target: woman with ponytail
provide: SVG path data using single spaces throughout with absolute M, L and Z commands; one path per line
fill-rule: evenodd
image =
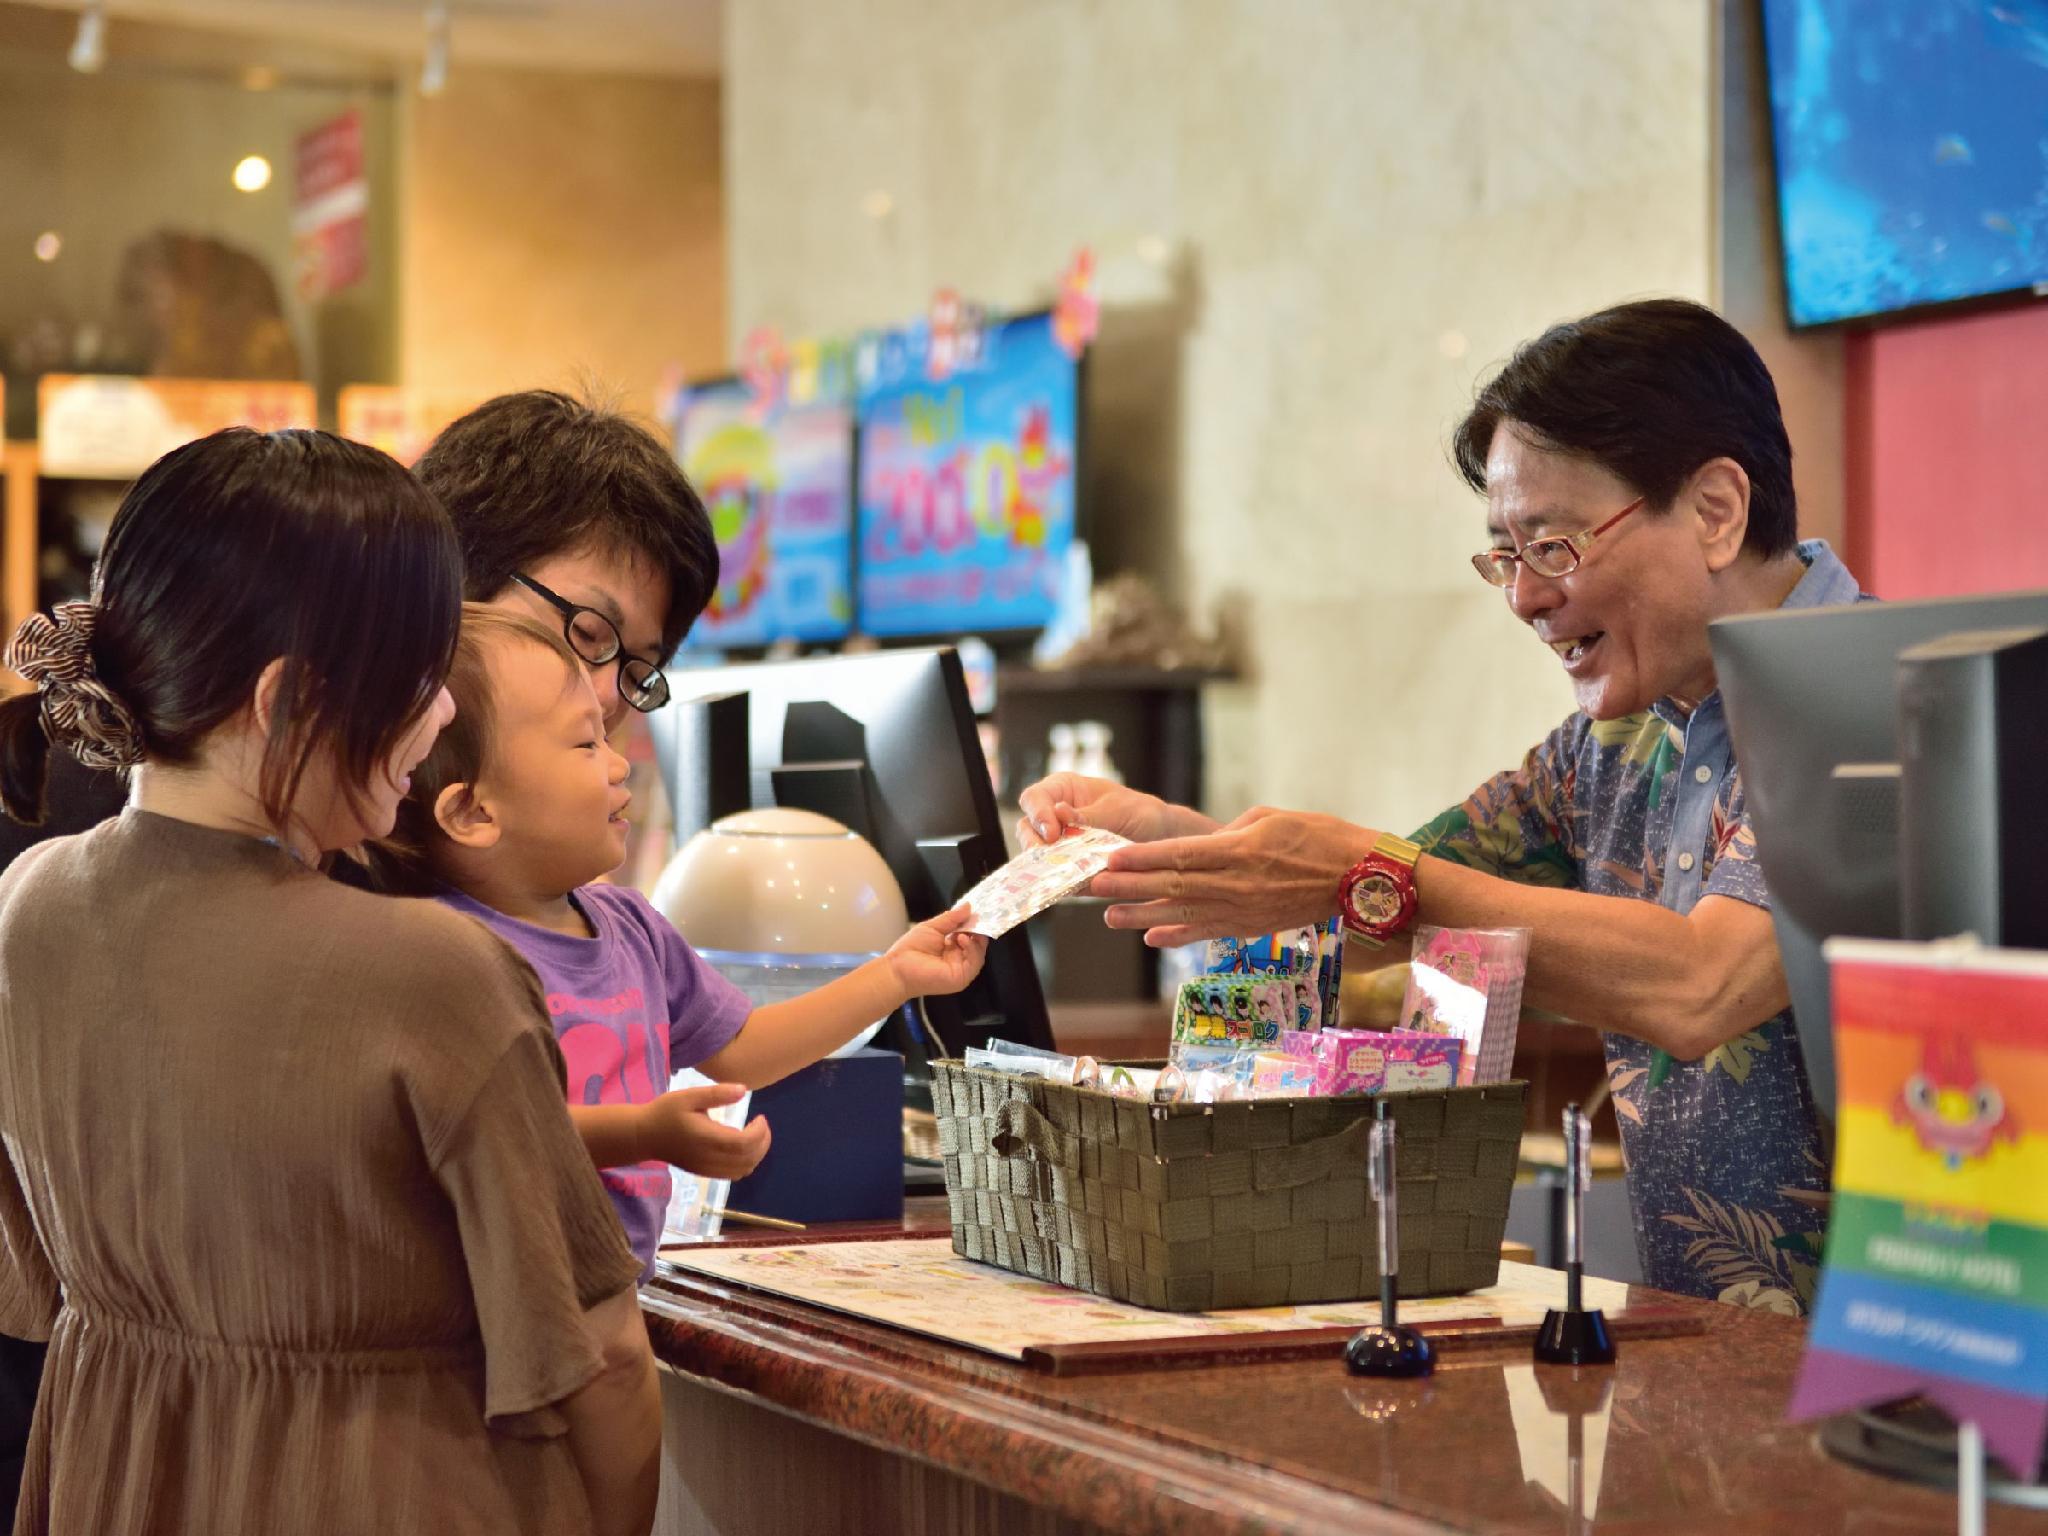
M 453 712 L 445 688 L 461 600 L 458 546 L 441 507 L 392 459 L 326 434 L 232 430 L 173 451 L 137 480 L 109 529 L 89 599 L 28 618 L 7 657 L 33 690 L 0 703 L 0 805 L 25 823 L 42 818 L 54 746 L 83 768 L 125 775 L 129 803 L 114 821 L 30 847 L 0 880 L 0 1332 L 50 1344 L 16 1521 L 24 1532 L 643 1531 L 651 1517 L 659 1412 L 633 1285 L 638 1269 L 564 1111 L 560 1060 L 532 971 L 480 927 L 433 903 L 371 896 L 321 876 L 325 856 L 388 832 L 409 777 Z

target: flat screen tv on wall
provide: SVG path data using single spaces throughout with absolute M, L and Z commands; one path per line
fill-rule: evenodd
M 2005 295 L 2048 296 L 2048 0 L 1762 0 L 1788 309 L 1793 326 L 1822 325 Z
M 719 550 L 720 577 L 710 605 L 687 637 L 691 648 L 750 649 L 785 641 L 815 643 L 841 641 L 851 632 L 853 607 L 854 429 L 851 407 L 827 402 L 758 410 L 752 391 L 738 379 L 719 379 L 692 388 L 679 424 L 677 456 L 708 508 Z
M 1041 313 L 1012 318 L 989 329 L 976 360 L 937 382 L 915 367 L 884 365 L 859 398 L 858 629 L 866 635 L 892 639 L 1028 633 L 1047 625 L 1058 602 L 1076 526 L 1084 362 L 1059 346 L 1051 316 Z

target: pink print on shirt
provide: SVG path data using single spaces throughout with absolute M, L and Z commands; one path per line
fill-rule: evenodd
M 666 1021 L 659 1033 L 650 1031 L 640 988 L 633 988 L 611 999 L 589 1000 L 551 992 L 546 1000 L 566 1063 L 570 1100 L 585 1105 L 649 1102 L 666 1089 L 669 1074 L 667 1058 L 669 1042 Z M 564 1023 L 565 1014 L 597 1015 Z
M 635 987 L 606 999 L 583 999 L 560 993 L 548 993 L 546 1001 L 566 1063 L 570 1100 L 584 1105 L 646 1103 L 665 1090 L 668 1078 L 666 1023 L 658 1033 L 649 1031 L 641 988 Z M 656 1200 L 665 1205 L 672 1185 L 667 1164 L 654 1160 L 634 1166 L 600 1170 L 603 1184 L 631 1200 Z

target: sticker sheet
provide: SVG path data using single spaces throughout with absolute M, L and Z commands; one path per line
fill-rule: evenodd
M 968 931 L 995 939 L 1085 886 L 1106 867 L 1111 854 L 1130 840 L 1103 829 L 1077 828 L 1055 842 L 1026 850 L 976 885 L 962 900 L 974 913 Z

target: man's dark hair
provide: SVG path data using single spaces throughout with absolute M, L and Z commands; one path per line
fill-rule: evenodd
M 1794 548 L 1797 523 L 1791 451 L 1772 378 L 1759 355 L 1740 332 L 1706 306 L 1670 299 L 1626 303 L 1552 328 L 1523 346 L 1480 391 L 1474 405 L 1453 434 L 1453 453 L 1459 473 L 1473 489 L 1485 493 L 1487 455 L 1498 427 L 1509 422 L 1538 446 L 1590 459 L 1643 494 L 1650 510 L 1666 510 L 1692 472 L 1713 458 L 1726 457 L 1741 465 L 1752 484 L 1745 549 L 1767 558 Z
M 516 574 L 550 557 L 591 548 L 640 560 L 669 577 L 670 597 L 662 634 L 663 660 L 675 650 L 716 589 L 718 555 L 707 512 L 672 455 L 648 429 L 624 415 L 594 407 L 557 392 L 536 390 L 498 396 L 447 426 L 416 464 L 414 473 L 446 506 L 461 544 L 467 597 L 486 602 L 502 592 Z

